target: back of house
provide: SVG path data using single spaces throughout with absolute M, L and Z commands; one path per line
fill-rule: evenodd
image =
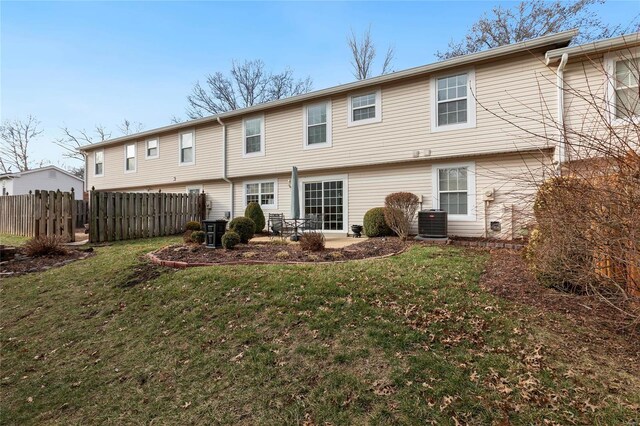
M 568 134 L 563 127 L 583 123 L 591 105 L 563 95 L 565 84 L 586 87 L 598 81 L 604 95 L 619 99 L 618 86 L 611 86 L 606 71 L 618 73 L 618 58 L 628 57 L 637 62 L 638 34 L 584 46 L 567 47 L 577 32 L 568 31 L 314 92 L 152 130 L 83 147 L 86 154 L 87 188 L 120 191 L 206 192 L 208 219 L 241 216 L 248 202 L 259 202 L 266 213 L 289 213 L 291 196 L 290 179 L 292 166 L 298 166 L 301 213 L 321 218 L 323 233 L 347 233 L 351 225 L 362 224 L 365 211 L 383 205 L 386 194 L 406 190 L 419 196 L 422 209 L 442 209 L 448 212 L 450 235 L 473 237 L 514 238 L 526 232 L 535 187 L 568 158 Z

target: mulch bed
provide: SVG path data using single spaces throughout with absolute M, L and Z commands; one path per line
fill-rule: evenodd
M 5 277 L 16 276 L 28 273 L 44 271 L 56 267 L 60 267 L 80 259 L 84 259 L 92 255 L 93 249 L 69 249 L 67 254 L 36 257 L 30 257 L 26 256 L 21 248 L 18 248 L 14 259 L 0 263 L 0 277 Z
M 164 262 L 168 266 L 184 267 L 188 265 L 179 264 L 173 265 L 166 262 L 185 262 L 192 266 L 202 266 L 206 264 L 269 263 L 317 263 L 364 259 L 392 255 L 403 251 L 412 243 L 403 242 L 397 238 L 371 238 L 344 248 L 336 249 L 329 248 L 318 252 L 303 251 L 298 244 L 262 243 L 253 242 L 236 246 L 233 250 L 217 249 L 211 249 L 203 246 L 185 245 L 174 245 L 163 248 L 153 253 L 156 259 Z
M 507 250 L 492 250 L 490 261 L 481 283 L 484 288 L 496 295 L 514 302 L 518 305 L 523 305 L 535 308 L 542 326 L 552 328 L 566 339 L 564 345 L 579 350 L 586 348 L 609 358 L 620 359 L 621 365 L 635 365 L 632 370 L 636 371 L 640 362 L 640 331 L 637 326 L 633 327 L 625 316 L 613 307 L 595 296 L 573 294 L 546 287 L 538 283 L 533 275 L 527 268 L 520 253 Z M 557 314 L 561 320 L 556 321 L 549 318 L 549 313 Z M 567 322 L 573 328 L 572 332 L 567 332 Z M 576 326 L 580 328 L 578 333 Z

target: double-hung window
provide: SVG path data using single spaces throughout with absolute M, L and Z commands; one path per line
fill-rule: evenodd
M 195 164 L 195 136 L 194 131 L 189 131 L 187 132 L 180 133 L 179 140 L 179 165 L 190 165 Z
M 276 200 L 277 194 L 277 188 L 276 181 L 264 181 L 262 182 L 251 182 L 245 183 L 245 206 L 252 202 L 259 203 L 264 208 L 277 208 L 277 204 Z
M 156 137 L 156 139 L 150 139 L 146 141 L 146 159 L 151 159 L 158 158 L 159 156 L 159 141 Z
M 125 146 L 125 173 L 131 173 L 136 171 L 136 144 L 129 144 Z
M 264 116 L 245 119 L 243 122 L 243 126 L 244 142 L 243 153 L 245 157 L 264 155 Z
M 349 108 L 348 125 L 351 126 L 370 123 L 379 122 L 381 121 L 382 114 L 381 109 L 381 91 L 380 89 L 372 91 L 349 96 Z
M 331 104 L 329 101 L 316 104 L 308 105 L 304 108 L 304 148 L 318 148 L 331 146 Z
M 609 54 L 605 56 L 609 85 L 608 102 L 610 111 L 610 115 L 613 122 L 621 122 L 632 119 L 635 119 L 640 116 L 640 91 L 639 87 L 640 73 L 640 49 L 632 49 L 631 51 L 627 50 L 623 52 Z
M 100 151 L 95 151 L 94 156 L 94 176 L 98 177 L 103 176 L 104 176 L 104 151 L 102 150 L 98 150 Z
M 451 220 L 475 220 L 475 163 L 465 163 L 463 164 L 439 165 L 433 165 L 433 204 L 434 208 L 446 211 Z
M 432 111 L 432 131 L 440 131 L 464 128 L 475 127 L 475 100 L 472 93 L 475 85 L 475 74 L 472 70 L 451 75 L 436 77 L 432 78 L 432 103 L 431 107 Z

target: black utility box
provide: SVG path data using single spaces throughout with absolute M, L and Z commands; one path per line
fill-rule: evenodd
M 210 248 L 222 248 L 222 237 L 226 231 L 227 220 L 215 220 L 213 221 L 203 221 L 202 223 L 205 234 L 205 245 Z

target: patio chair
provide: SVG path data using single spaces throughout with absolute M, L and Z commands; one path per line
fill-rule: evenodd
M 304 216 L 307 221 L 303 227 L 303 231 L 316 231 L 321 230 L 322 225 L 319 214 L 308 214 Z
M 285 229 L 285 225 L 284 214 L 280 213 L 269 213 L 268 218 L 268 229 L 270 237 L 274 237 L 278 236 L 280 237 L 284 237 Z

